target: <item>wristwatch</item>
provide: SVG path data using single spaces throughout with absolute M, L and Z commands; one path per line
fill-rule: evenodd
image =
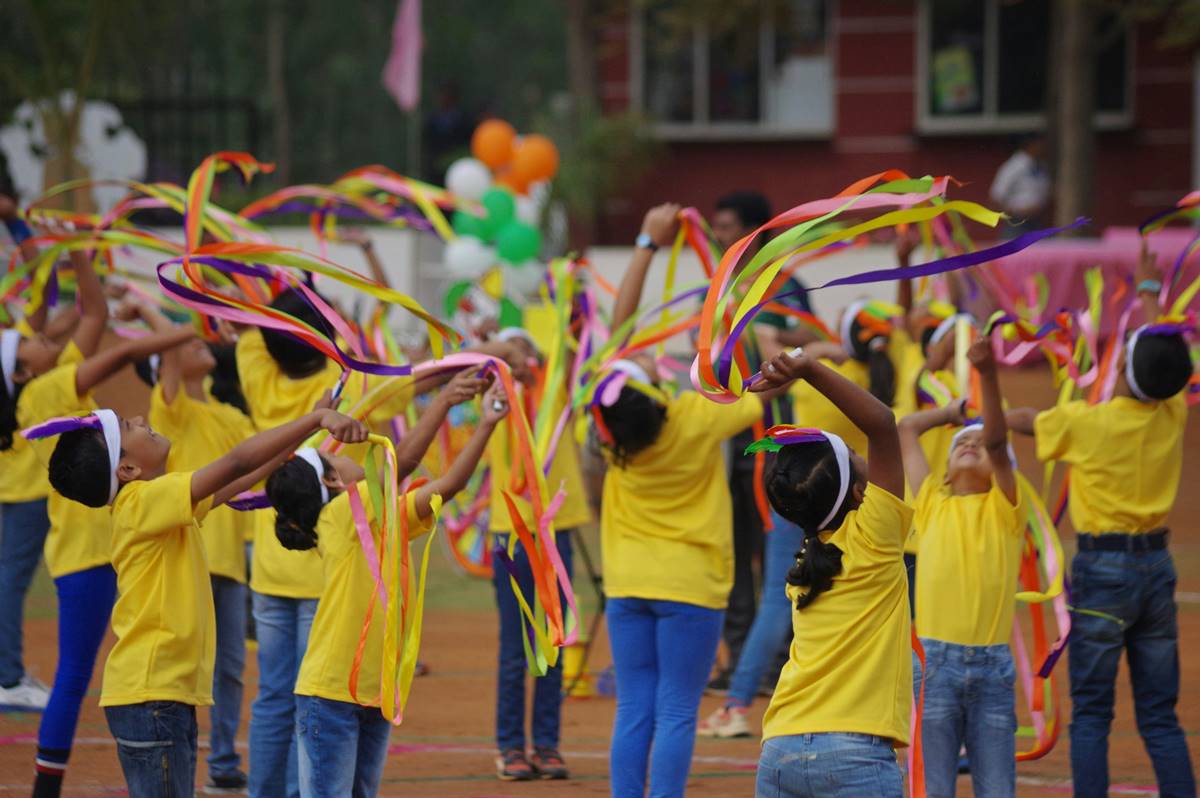
M 643 248 L 653 252 L 657 251 L 658 246 L 652 239 L 648 233 L 642 232 L 635 238 L 635 246 L 639 248 Z

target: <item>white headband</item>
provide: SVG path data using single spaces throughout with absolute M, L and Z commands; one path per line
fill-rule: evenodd
M 647 372 L 640 365 L 633 361 L 625 359 L 618 359 L 609 365 L 608 370 L 626 374 L 630 378 L 648 385 L 653 385 L 653 382 Z
M 3 380 L 10 400 L 15 392 L 14 375 L 16 368 L 18 348 L 21 337 L 20 332 L 15 329 L 7 329 L 0 332 L 0 369 L 3 373 Z
M 843 315 L 840 326 L 840 334 L 843 347 L 846 352 L 849 356 L 854 357 L 854 342 L 852 339 L 852 327 L 858 315 L 867 304 L 867 300 L 857 300 L 849 305 L 846 309 Z
M 302 448 L 296 450 L 295 455 L 306 462 L 313 470 L 317 477 L 321 493 L 321 504 L 323 506 L 329 503 L 330 499 L 328 488 L 324 483 L 325 469 L 324 464 L 316 449 L 308 447 Z
M 982 422 L 963 425 L 953 436 L 950 445 L 947 457 L 949 461 L 962 436 L 966 433 L 973 430 L 978 430 L 982 431 L 983 427 Z M 1016 455 L 1010 442 L 1007 446 L 1007 450 L 1010 461 L 1015 469 L 1017 465 Z
M 943 320 L 935 329 L 929 341 L 930 345 L 936 344 L 954 329 L 959 319 L 966 319 L 973 322 L 973 318 L 969 314 L 961 313 L 957 313 Z
M 112 504 L 117 494 L 119 485 L 117 473 L 121 454 L 121 430 L 119 418 L 114 411 L 107 409 L 96 409 L 92 414 L 99 419 L 108 454 L 110 470 L 110 488 L 108 504 Z
M 529 332 L 522 328 L 518 327 L 508 327 L 498 331 L 492 338 L 499 342 L 506 342 L 518 339 L 524 340 L 536 349 L 536 343 Z
M 834 452 L 839 474 L 839 490 L 837 498 L 828 514 L 818 526 L 817 532 L 823 531 L 841 509 L 849 490 L 851 472 L 848 447 L 840 436 L 823 430 L 824 437 L 830 444 Z
M 1127 345 L 1126 353 L 1125 374 L 1126 380 L 1134 397 L 1143 402 L 1149 402 L 1153 401 L 1141 388 L 1136 379 L 1134 365 L 1134 355 L 1135 347 L 1143 331 L 1147 325 L 1143 325 L 1135 330 L 1132 334 Z
M 152 385 L 156 385 L 159 381 L 159 374 L 161 366 L 161 355 L 156 353 L 149 355 L 148 359 L 151 381 Z

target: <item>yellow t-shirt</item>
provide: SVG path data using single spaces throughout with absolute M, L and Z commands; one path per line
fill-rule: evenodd
M 571 432 L 575 426 L 569 419 L 558 443 L 546 481 L 548 498 L 552 499 L 560 488 L 565 490 L 564 502 L 554 520 L 555 529 L 571 529 L 590 523 L 592 518 L 588 505 L 580 466 L 577 446 Z M 533 520 L 529 502 L 513 493 L 510 484 L 513 463 L 517 462 L 518 452 L 513 425 L 506 419 L 498 424 L 489 441 L 488 454 L 491 477 L 491 489 L 489 523 L 491 532 L 511 533 L 513 525 L 502 492 L 508 491 L 520 511 L 527 527 L 531 527 Z M 554 411 L 556 420 L 566 403 L 565 391 L 556 402 Z
M 14 503 L 27 502 L 47 498 L 50 490 L 46 465 L 40 461 L 32 446 L 20 433 L 21 428 L 20 423 L 13 433 L 12 445 L 9 449 L 0 451 L 0 473 L 3 477 L 0 481 L 0 503 Z
M 896 329 L 890 339 L 889 352 L 896 367 L 896 392 L 894 408 L 898 419 L 917 411 L 919 405 L 916 393 L 916 382 L 925 364 L 926 356 L 919 341 L 914 341 L 906 331 Z
M 117 574 L 118 597 L 112 613 L 112 626 L 117 638 L 104 669 L 100 706 L 126 705 L 158 700 L 205 706 L 212 703 L 212 678 L 215 650 L 215 617 L 208 569 L 198 527 L 211 507 L 211 497 L 193 507 L 191 500 L 192 472 L 172 472 L 153 480 L 131 482 L 122 487 L 113 506 L 113 565 Z
M 794 608 L 800 589 L 791 585 L 786 589 L 792 608 L 793 636 L 790 653 L 763 721 L 763 738 L 813 733 L 860 733 L 890 738 L 900 745 L 908 745 L 912 691 L 911 634 L 907 580 L 900 547 L 911 523 L 912 509 L 895 496 L 871 483 L 858 510 L 848 513 L 842 527 L 824 539 L 842 549 L 842 572 L 833 579 L 832 587 L 802 611 Z
M 333 389 L 340 375 L 340 367 L 329 359 L 324 369 L 314 375 L 300 379 L 287 378 L 270 354 L 259 330 L 250 330 L 240 336 L 236 349 L 237 366 L 242 389 L 256 429 L 262 431 L 285 424 L 310 412 L 325 391 Z M 273 510 L 253 512 L 255 530 L 250 586 L 255 592 L 289 598 L 309 599 L 320 598 L 323 580 L 320 558 L 315 550 L 297 551 L 289 550 L 280 545 L 274 533 L 275 515 Z M 408 378 L 387 378 L 372 377 L 367 380 L 371 388 L 386 380 L 397 389 L 367 418 L 372 424 L 382 423 L 403 411 L 412 396 L 412 380 Z M 362 375 L 351 375 L 343 392 L 342 410 L 351 410 L 363 397 Z M 366 456 L 367 444 L 344 447 L 340 452 L 361 462 Z
M 1011 635 L 1025 517 L 1020 501 L 1014 506 L 995 483 L 987 493 L 954 496 L 946 485 L 932 477 L 926 479 L 916 499 L 914 525 L 918 559 L 916 594 L 916 627 L 919 637 L 965 646 L 1007 645 Z
M 631 597 L 682 602 L 717 609 L 725 608 L 733 580 L 732 509 L 721 444 L 762 417 L 762 401 L 753 393 L 732 404 L 720 405 L 690 391 L 671 401 L 657 441 L 631 458 L 624 468 L 611 463 L 604 480 L 601 522 L 605 591 L 612 598 Z
M 1038 414 L 1035 424 L 1037 455 L 1041 461 L 1060 460 L 1070 464 L 1070 516 L 1076 531 L 1097 534 L 1117 532 L 1145 533 L 1164 526 L 1177 494 L 1182 466 L 1184 435 L 1188 412 L 1183 393 L 1164 401 L 1144 403 L 1129 397 L 1119 397 L 1093 406 L 1077 400 Z
M 167 464 L 168 471 L 177 472 L 197 470 L 218 459 L 255 432 L 250 419 L 238 409 L 208 396 L 206 401 L 196 401 L 180 386 L 170 404 L 166 402 L 161 385 L 157 385 L 151 393 L 149 424 L 172 442 Z M 206 519 L 202 535 L 210 573 L 244 583 L 246 575 L 245 537 L 248 530 L 253 531 L 256 522 L 251 515 L 223 505 L 213 509 Z
M 850 448 L 865 458 L 867 454 L 867 437 L 845 415 L 838 407 L 806 381 L 800 380 L 795 383 L 790 392 L 793 400 L 793 422 L 799 426 L 819 429 L 839 435 Z M 864 389 L 869 385 L 869 374 L 867 365 L 852 358 L 839 365 L 827 360 L 821 363 Z
M 347 491 L 331 500 L 322 510 L 317 526 L 318 548 L 324 565 L 326 588 L 321 597 L 295 687 L 295 693 L 350 703 L 356 702 L 349 689 L 349 680 L 366 613 L 375 587 L 354 522 Z M 379 707 L 385 623 L 384 609 L 376 598 L 361 661 L 356 691 L 359 705 Z M 410 540 L 430 531 L 432 518 L 416 518 L 412 501 L 407 501 Z M 358 488 L 377 547 L 381 541 L 365 483 L 360 481 Z
M 110 560 L 110 537 L 112 520 L 109 508 L 91 508 L 65 498 L 52 489 L 48 496 L 49 533 L 46 539 L 44 552 L 49 574 L 54 578 L 108 564 Z M 74 342 L 70 342 L 60 356 L 56 367 L 26 384 L 18 401 L 17 416 L 19 425 L 23 429 L 55 417 L 87 414 L 97 407 L 90 394 L 81 398 L 76 391 L 77 366 L 85 360 Z M 44 473 L 58 440 L 55 436 L 33 442 L 32 447 L 41 462 Z

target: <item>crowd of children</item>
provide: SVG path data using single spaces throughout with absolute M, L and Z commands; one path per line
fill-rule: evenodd
M 1195 796 L 1191 761 L 1175 712 L 1180 677 L 1167 516 L 1179 487 L 1192 353 L 1178 328 L 1157 324 L 1161 278 L 1144 256 L 1137 288 L 1145 317 L 1123 348 L 1110 401 L 1065 403 L 1044 411 L 1005 407 L 991 337 L 981 336 L 963 352 L 961 308 L 917 305 L 903 283 L 898 305 L 857 301 L 841 312 L 837 341 L 820 341 L 780 317 L 754 329 L 761 376 L 739 400 L 721 405 L 695 392 L 671 393 L 661 362 L 644 351 L 606 364 L 607 385 L 584 410 L 605 471 L 600 496 L 588 496 L 575 442 L 565 435 L 545 475 L 565 496 L 555 518 L 559 559 L 571 575 L 573 531 L 599 518 L 607 624 L 617 689 L 609 765 L 611 793 L 619 798 L 684 795 L 696 736 L 749 736 L 754 696 L 769 686 L 755 794 L 761 797 L 904 796 L 900 749 L 921 742 L 925 795 L 953 797 L 964 748 L 976 797 L 1015 795 L 1016 668 L 1010 647 L 1027 513 L 1009 432 L 1035 436 L 1038 459 L 1071 464 L 1071 513 L 1079 548 L 1071 567 L 1071 760 L 1076 796 L 1106 795 L 1108 736 L 1121 651 L 1129 660 L 1138 724 L 1163 796 Z M 452 462 L 402 496 L 401 522 L 412 538 L 429 531 L 438 506 L 463 490 L 481 461 L 491 469 L 489 530 L 498 617 L 496 768 L 501 780 L 564 779 L 570 775 L 560 747 L 562 667 L 556 664 L 533 684 L 531 735 L 526 734 L 526 632 L 511 582 L 532 596 L 534 569 L 521 546 L 509 548 L 514 513 L 533 526 L 527 486 L 516 484 L 516 412 L 533 419 L 543 403 L 558 417 L 572 403 L 571 384 L 540 384 L 545 358 L 529 330 L 499 328 L 477 350 L 509 364 L 519 406 L 479 367 L 347 380 L 326 355 L 279 330 L 218 324 L 214 343 L 129 296 L 112 315 L 148 329 L 117 344 L 105 339 L 115 285 L 103 286 L 86 252 L 72 255 L 76 306 L 50 316 L 43 306 L 0 334 L 0 519 L 0 705 L 41 712 L 33 798 L 60 795 L 80 711 L 107 628 L 117 639 L 104 666 L 100 700 L 131 795 L 191 795 L 197 768 L 197 707 L 210 706 L 209 788 L 258 796 L 370 796 L 379 790 L 395 710 L 379 692 L 387 631 L 364 541 L 385 535 L 366 483 L 367 440 L 423 394 L 421 417 L 396 442 L 396 481 L 414 473 L 453 406 L 480 399 L 479 423 Z M 58 600 L 58 666 L 49 689 L 25 673 L 20 642 L 22 598 L 43 551 Z M 651 208 L 615 297 L 613 330 L 635 315 L 655 252 L 676 240 L 680 208 Z M 97 407 L 92 391 L 130 364 L 151 387 L 147 421 Z M 258 678 L 250 713 L 248 766 L 238 751 L 249 605 L 257 641 Z M 721 210 L 752 217 L 726 220 L 730 245 L 770 216 L 747 195 L 733 195 Z M 276 295 L 271 307 L 318 329 L 324 322 L 301 291 Z M 26 258 L 36 254 L 12 203 L 0 197 L 0 212 Z M 756 490 L 770 502 L 772 531 L 744 533 Z M 974 406 L 946 366 L 956 356 L 975 370 Z M 226 503 L 260 485 L 271 508 L 236 511 Z M 729 691 L 721 707 L 701 723 L 697 714 L 706 687 Z M 918 387 L 929 377 L 948 387 L 951 401 L 932 404 Z M 370 392 L 372 413 L 360 419 L 338 413 Z M 751 566 L 758 548 L 763 566 L 757 612 Z M 321 430 L 339 444 L 335 451 L 306 445 Z M 919 742 L 911 725 L 915 696 L 923 696 Z M 765 473 L 746 466 L 756 451 L 768 453 Z M 748 430 L 766 418 L 766 436 L 756 443 Z M 805 299 L 803 286 L 787 283 L 782 291 Z M 900 241 L 899 258 L 907 264 L 912 241 Z M 723 638 L 731 656 L 716 667 Z

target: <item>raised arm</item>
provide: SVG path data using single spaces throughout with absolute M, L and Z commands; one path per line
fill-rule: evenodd
M 509 410 L 501 384 L 497 379 L 482 398 L 483 408 L 480 422 L 466 445 L 448 469 L 441 476 L 415 490 L 415 511 L 419 518 L 427 518 L 431 512 L 431 497 L 437 493 L 444 501 L 449 501 L 466 486 L 486 448 L 489 439 L 497 424 L 508 414 Z
M 903 268 L 910 265 L 912 253 L 916 247 L 917 239 L 912 230 L 907 230 L 903 233 L 898 233 L 895 244 L 895 248 L 898 268 Z M 911 278 L 905 278 L 897 281 L 897 304 L 903 308 L 905 317 L 912 310 L 914 302 L 914 293 Z
M 150 355 L 166 351 L 194 337 L 194 332 L 190 327 L 179 326 L 165 332 L 154 334 L 122 343 L 92 356 L 79 365 L 76 372 L 76 391 L 78 396 L 84 396 L 97 385 L 125 366 Z
M 1162 271 L 1158 264 L 1155 256 L 1149 249 L 1145 239 L 1143 239 L 1136 275 L 1137 284 L 1136 288 L 1138 297 L 1142 300 L 1143 316 L 1145 323 L 1152 324 L 1156 322 L 1160 313 L 1158 298 L 1162 287 Z
M 351 444 L 367 440 L 368 430 L 362 423 L 329 409 L 324 409 L 311 412 L 291 422 L 253 436 L 240 443 L 223 456 L 193 473 L 191 484 L 191 500 L 194 505 L 212 495 L 214 507 L 224 503 L 243 489 L 242 480 L 283 455 L 289 454 L 318 429 L 328 430 L 334 439 Z
M 920 444 L 920 438 L 927 430 L 950 424 L 962 424 L 965 400 L 957 400 L 944 407 L 925 410 L 911 414 L 900 420 L 897 426 L 900 441 L 904 471 L 909 486 L 915 495 L 921 488 L 931 470 L 923 449 Z
M 158 309 L 147 303 L 126 299 L 115 311 L 114 318 L 120 321 L 132 321 L 139 318 L 155 334 L 169 333 L 176 326 L 163 314 Z M 172 402 L 179 387 L 181 379 L 177 351 L 173 348 L 163 351 L 158 374 L 158 383 L 162 389 L 163 397 L 168 404 Z
M 637 246 L 620 284 L 615 302 L 611 327 L 616 330 L 635 314 L 639 306 L 646 276 L 655 250 L 651 248 Z M 672 245 L 679 226 L 680 204 L 666 203 L 651 208 L 644 218 L 641 232 L 649 236 L 655 247 L 668 247 Z
M 1009 409 L 1005 414 L 1006 427 L 1014 432 L 1028 436 L 1035 436 L 1035 422 L 1039 411 L 1030 407 Z
M 983 337 L 977 340 L 968 351 L 968 358 L 980 376 L 984 445 L 991 462 L 996 483 L 1013 504 L 1017 502 L 1016 483 L 1013 463 L 1009 457 L 1008 440 L 1008 430 L 1004 412 L 992 342 L 990 338 Z
M 804 379 L 840 409 L 868 438 L 868 455 L 869 481 L 897 496 L 903 496 L 904 475 L 900 445 L 893 411 L 858 385 L 802 353 L 795 357 L 784 353 L 763 366 L 764 379 L 751 390 L 768 390 L 789 380 Z
M 72 339 L 84 357 L 89 357 L 96 353 L 109 319 L 107 301 L 100 281 L 94 270 L 93 259 L 88 252 L 74 250 L 69 254 L 76 274 L 78 303 L 80 311 L 80 319 Z
M 4 193 L 0 192 L 0 220 L 8 229 L 11 237 L 17 244 L 23 260 L 30 260 L 38 255 L 38 250 L 32 239 L 32 232 L 27 224 L 19 217 L 18 204 L 15 198 Z M 35 330 L 41 329 L 34 326 Z
M 402 438 L 397 448 L 398 479 L 403 480 L 417 468 L 436 435 L 450 408 L 469 400 L 487 388 L 487 379 L 475 376 L 479 370 L 471 366 L 457 373 L 432 401 L 411 431 Z

